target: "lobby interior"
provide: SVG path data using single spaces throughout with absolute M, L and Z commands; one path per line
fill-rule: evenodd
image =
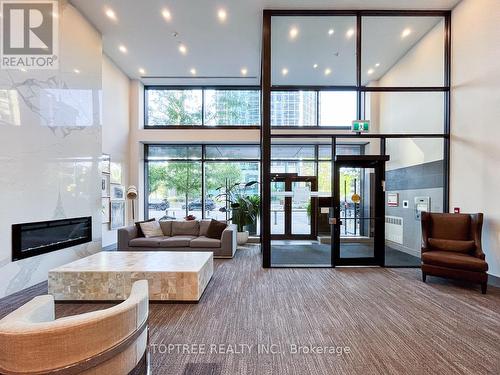
M 498 170 L 500 131 L 495 119 L 500 116 L 500 3 L 496 0 L 308 0 L 202 1 L 63 0 L 47 1 L 54 39 L 50 48 L 57 59 L 57 67 L 5 66 L 7 31 L 13 32 L 15 12 L 2 1 L 2 66 L 0 70 L 0 196 L 0 373 L 191 374 L 497 374 L 500 370 L 500 202 L 495 196 L 500 186 Z

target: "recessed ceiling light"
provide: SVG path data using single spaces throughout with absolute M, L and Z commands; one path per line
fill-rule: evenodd
M 27 72 L 28 71 L 24 68 L 19 69 L 23 72 Z
M 328 31 L 328 35 L 330 35 L 330 36 L 334 34 L 334 29 L 329 29 Z
M 374 69 L 370 68 L 367 72 L 368 75 L 372 75 L 374 73 Z
M 180 53 L 184 54 L 184 56 L 187 52 L 187 48 L 184 44 L 180 43 L 178 48 Z
M 127 49 L 124 45 L 121 45 L 118 47 L 121 52 L 123 53 L 127 53 L 128 50 Z
M 331 73 L 331 69 L 330 68 L 326 68 L 324 72 L 325 75 L 330 75 Z
M 219 19 L 221 22 L 225 22 L 227 18 L 227 13 L 225 9 L 219 9 L 217 15 Z
M 196 75 L 197 72 L 195 68 L 191 68 L 190 71 L 190 72 L 192 75 Z
M 146 73 L 145 69 L 141 68 L 138 69 L 138 70 L 141 75 L 144 75 Z
M 112 9 L 108 8 L 109 9 L 106 9 L 105 13 L 107 17 L 114 21 L 118 20 L 117 19 L 116 14 Z
M 401 34 L 401 37 L 404 38 L 405 38 L 410 35 L 412 31 L 410 30 L 412 29 L 406 28 L 406 30 L 405 28 Z
M 80 70 L 75 68 L 73 71 L 75 72 L 73 73 L 79 74 L 80 72 Z
M 296 27 L 292 27 L 289 32 L 290 37 L 291 39 L 295 39 L 297 36 L 299 32 L 299 31 Z
M 318 68 L 318 64 L 314 64 L 313 67 L 314 69 Z
M 379 67 L 380 65 L 380 63 L 376 63 L 375 66 L 375 67 Z
M 346 33 L 346 37 L 348 38 L 351 38 L 354 34 L 355 32 L 353 28 L 349 29 Z
M 282 71 L 281 70 L 283 76 L 286 76 L 288 73 L 288 69 L 287 68 L 283 68 Z
M 170 21 L 172 17 L 170 11 L 166 8 L 162 10 L 162 15 L 163 17 L 166 21 Z
M 247 67 L 246 69 L 245 67 L 241 69 L 241 74 L 245 76 L 246 76 L 248 72 Z

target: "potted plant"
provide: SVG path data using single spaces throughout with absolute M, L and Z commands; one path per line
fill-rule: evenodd
M 258 208 L 256 211 L 255 201 L 251 199 L 246 190 L 259 182 L 256 181 L 251 181 L 247 183 L 237 183 L 233 184 L 227 183 L 225 187 L 221 187 L 217 189 L 220 193 L 215 197 L 224 199 L 226 203 L 225 207 L 220 208 L 220 212 L 226 212 L 227 221 L 231 220 L 237 227 L 237 241 L 238 245 L 243 245 L 248 241 L 249 233 L 246 229 L 247 226 L 255 223 L 258 213 Z M 232 217 L 228 217 L 231 212 Z
M 250 234 L 256 234 L 257 230 L 257 220 L 260 215 L 260 196 L 257 194 L 253 194 L 255 195 L 250 195 L 248 198 L 252 205 L 252 208 L 255 216 L 250 224 L 247 225 L 247 228 Z

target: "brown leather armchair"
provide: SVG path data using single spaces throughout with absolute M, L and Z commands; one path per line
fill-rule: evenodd
M 481 236 L 483 220 L 483 214 L 463 214 L 431 213 L 423 212 L 421 218 L 422 233 L 421 266 L 424 283 L 427 275 L 466 280 L 472 282 L 481 284 L 482 293 L 486 294 L 488 276 L 487 272 L 488 266 L 481 245 Z

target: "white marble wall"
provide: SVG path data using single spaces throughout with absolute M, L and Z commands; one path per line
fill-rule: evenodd
M 0 284 L 0 298 L 47 279 L 49 269 L 97 251 L 101 249 L 100 186 L 100 173 L 98 169 L 98 160 L 101 154 L 101 75 L 102 51 L 101 36 L 81 15 L 71 4 L 61 1 L 59 20 L 59 70 L 0 71 Z M 93 216 L 93 242 L 15 262 L 11 262 L 11 224 L 75 217 Z

